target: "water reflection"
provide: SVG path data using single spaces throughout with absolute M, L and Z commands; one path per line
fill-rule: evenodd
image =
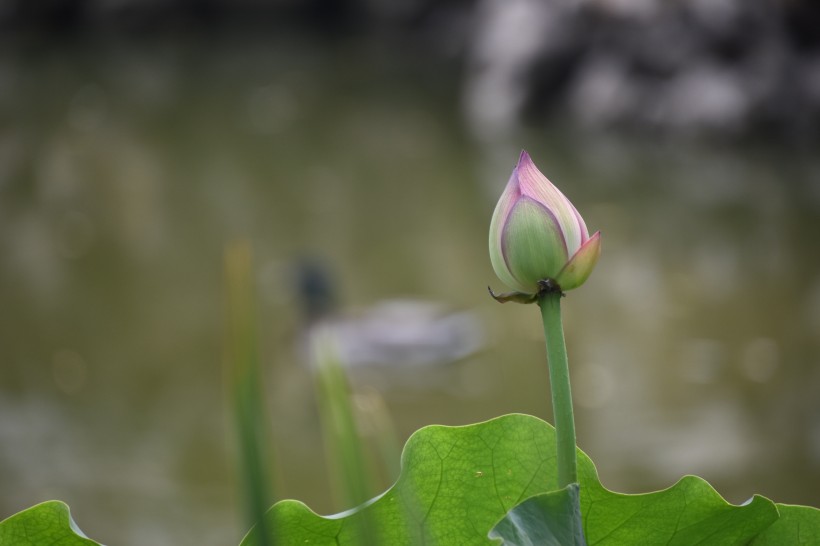
M 815 246 L 820 223 L 820 164 L 815 156 L 777 147 L 708 149 L 575 133 L 563 128 L 521 134 L 496 144 L 474 144 L 458 119 L 457 85 L 448 67 L 381 62 L 365 44 L 348 43 L 331 50 L 306 43 L 234 43 L 224 47 L 177 42 L 154 48 L 117 46 L 100 53 L 91 46 L 48 52 L 24 63 L 7 54 L 0 63 L 11 84 L 1 97 L 12 122 L 0 135 L 0 301 L 0 445 L 0 512 L 5 515 L 53 496 L 68 501 L 86 533 L 106 543 L 232 544 L 239 540 L 230 433 L 226 429 L 220 366 L 222 325 L 221 255 L 225 243 L 238 235 L 252 240 L 258 260 L 260 321 L 277 452 L 279 494 L 304 500 L 319 512 L 330 512 L 311 377 L 296 342 L 303 329 L 297 302 L 287 294 L 289 264 L 308 253 L 331 263 L 342 308 L 371 307 L 394 297 L 430 300 L 470 311 L 485 326 L 484 349 L 446 369 L 456 389 L 404 385 L 361 374 L 356 385 L 384 401 L 401 439 L 425 423 L 466 424 L 515 410 L 550 418 L 542 334 L 535 309 L 493 303 L 484 287 L 496 282 L 486 254 L 489 215 L 523 145 L 605 238 L 602 260 L 588 283 L 565 300 L 566 329 L 577 395 L 579 443 L 597 460 L 605 485 L 629 491 L 667 486 L 684 473 L 702 474 L 735 503 L 756 491 L 785 502 L 820 504 L 820 367 L 820 259 Z

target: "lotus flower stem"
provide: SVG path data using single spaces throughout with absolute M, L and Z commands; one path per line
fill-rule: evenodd
M 541 309 L 546 342 L 557 443 L 557 470 L 559 487 L 563 488 L 577 481 L 575 433 L 568 364 L 560 312 L 560 299 L 565 291 L 577 288 L 587 280 L 599 257 L 601 249 L 600 231 L 590 235 L 583 219 L 574 206 L 537 168 L 526 151 L 522 151 L 517 164 L 496 206 L 490 223 L 489 248 L 491 262 L 497 275 L 513 292 L 497 294 L 490 289 L 490 295 L 499 303 L 512 302 L 527 304 L 537 302 Z
M 539 292 L 537 301 L 541 311 L 545 335 L 557 446 L 557 465 L 558 487 L 563 488 L 572 483 L 577 483 L 576 454 L 576 441 L 568 362 L 561 318 L 560 303 L 563 293 L 559 290 L 543 290 Z

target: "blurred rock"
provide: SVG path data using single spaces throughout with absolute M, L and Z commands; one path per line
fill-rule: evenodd
M 804 23 L 794 24 L 793 13 L 802 9 L 820 24 L 819 10 L 808 10 L 801 1 L 778 4 L 756 1 L 725 0 L 664 3 L 651 0 L 585 0 L 572 10 L 561 2 L 483 0 L 476 7 L 477 20 L 471 38 L 464 94 L 468 113 L 478 136 L 503 134 L 522 122 L 530 123 L 563 116 L 590 129 L 625 128 L 664 134 L 738 136 L 775 129 L 775 134 L 817 137 L 820 132 L 819 51 L 817 41 L 807 37 Z
M 341 35 L 369 36 L 376 42 L 409 45 L 421 59 L 457 60 L 464 64 L 463 101 L 469 127 L 479 139 L 497 138 L 524 124 L 539 124 L 551 119 L 581 123 L 586 129 L 628 129 L 660 134 L 736 137 L 754 134 L 806 138 L 820 137 L 820 4 L 807 0 L 772 2 L 764 0 L 579 0 L 573 3 L 556 0 L 233 0 L 116 0 L 51 0 L 33 3 L 22 0 L 10 0 L 0 5 L 0 30 L 46 30 L 54 40 L 56 31 L 95 31 L 117 37 L 123 30 L 152 36 L 157 30 L 235 28 L 241 33 L 256 29 L 268 35 L 277 30 L 309 30 L 312 36 Z
M 503 2 L 490 0 L 477 3 L 472 43 L 468 53 L 465 93 L 465 107 L 473 130 L 479 137 L 493 137 L 514 129 L 539 83 L 560 84 L 565 77 L 565 67 L 576 64 L 580 46 L 576 39 L 579 34 L 575 8 L 568 4 L 538 0 L 507 0 Z M 541 95 L 546 100 L 552 97 Z

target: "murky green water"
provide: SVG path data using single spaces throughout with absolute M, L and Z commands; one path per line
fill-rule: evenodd
M 781 502 L 820 504 L 820 159 L 782 143 L 745 149 L 576 134 L 547 126 L 492 145 L 471 140 L 462 116 L 456 68 L 413 53 L 361 42 L 323 43 L 304 38 L 229 38 L 127 42 L 8 43 L 0 55 L 0 360 L 0 518 L 47 498 L 63 498 L 86 533 L 107 544 L 236 544 L 241 536 L 232 437 L 222 381 L 222 254 L 226 243 L 241 237 L 254 244 L 264 359 L 276 442 L 278 494 L 303 500 L 320 513 L 336 510 L 329 492 L 311 380 L 300 348 L 301 328 L 292 280 L 295 263 L 306 256 L 321 260 L 332 271 L 342 310 L 366 308 L 397 296 L 430 300 L 475 313 L 483 323 L 485 348 L 469 358 L 413 374 L 382 367 L 356 374 L 356 389 L 387 405 L 400 441 L 425 423 L 466 424 L 514 411 L 550 418 L 547 377 L 537 308 L 495 304 L 485 293 L 487 283 L 500 288 L 489 264 L 485 240 L 492 209 L 522 146 L 576 204 L 591 228 L 603 230 L 604 253 L 589 283 L 563 300 L 581 447 L 597 462 L 605 485 L 629 493 L 667 486 L 684 474 L 700 474 L 734 503 L 760 492 Z

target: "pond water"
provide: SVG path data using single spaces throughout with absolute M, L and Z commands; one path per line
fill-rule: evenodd
M 223 367 L 223 255 L 226 244 L 241 239 L 253 245 L 262 358 L 275 448 L 277 497 L 300 498 L 321 514 L 340 510 L 330 491 L 312 382 L 301 345 L 304 322 L 294 276 L 305 261 L 320 265 L 330 279 L 339 316 L 362 314 L 392 300 L 428 301 L 471 316 L 480 348 L 454 361 L 415 367 L 388 362 L 355 368 L 352 379 L 361 406 L 386 410 L 398 445 L 424 424 L 468 424 L 512 411 L 552 419 L 538 308 L 493 303 L 485 286 L 503 289 L 490 267 L 486 242 L 490 215 L 522 147 L 577 206 L 591 229 L 603 231 L 603 255 L 588 284 L 564 298 L 565 327 L 573 379 L 579 444 L 596 462 L 606 487 L 633 493 L 666 487 L 686 473 L 705 477 L 732 503 L 760 493 L 781 502 L 820 505 L 820 158 L 810 150 L 775 142 L 739 146 L 594 134 L 543 124 L 490 142 L 472 137 L 463 111 L 458 68 L 443 60 L 429 61 L 413 51 L 353 40 L 328 43 L 302 36 L 241 38 L 232 35 L 146 42 L 75 40 L 54 47 L 20 40 L 0 52 L 0 304 L 0 518 L 48 498 L 65 499 L 86 534 L 107 544 L 237 544 L 243 533 Z M 385 470 L 378 488 L 389 486 L 392 471 Z

